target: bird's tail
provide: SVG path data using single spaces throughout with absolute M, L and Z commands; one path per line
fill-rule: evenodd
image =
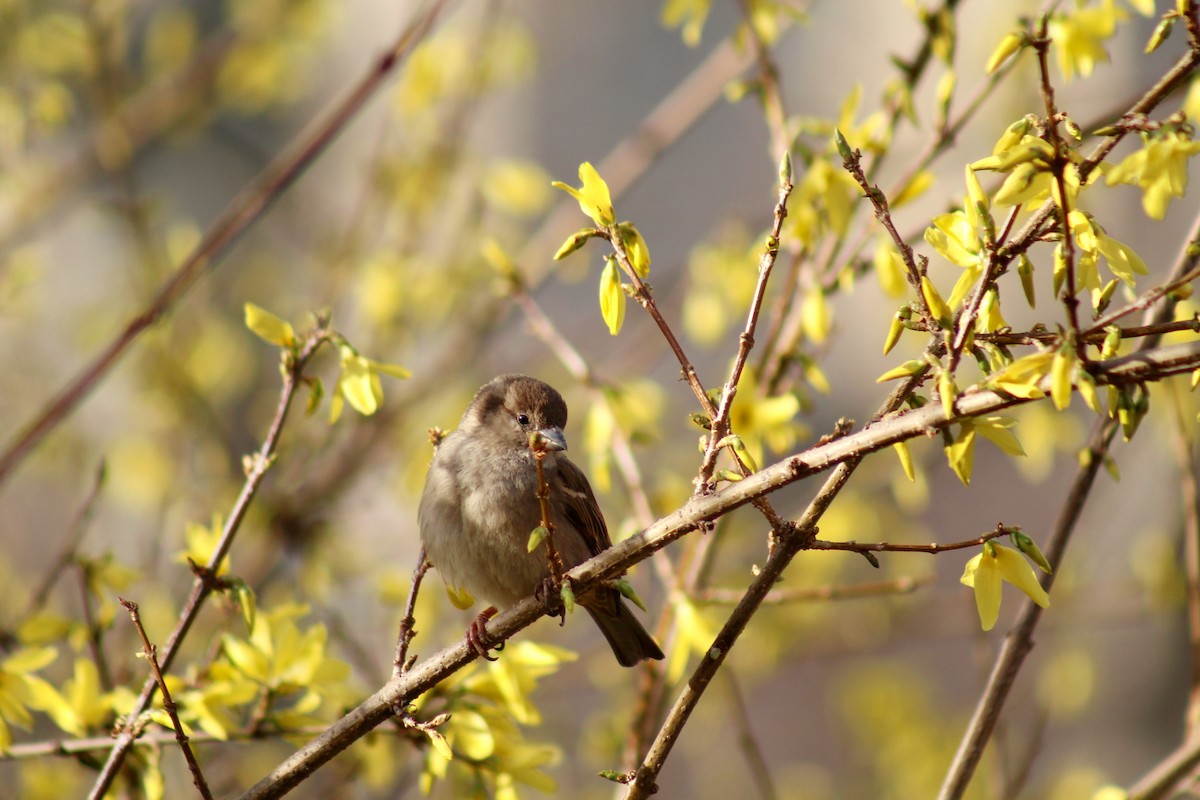
M 581 602 L 594 620 L 606 639 L 619 663 L 625 667 L 631 667 L 643 660 L 650 659 L 660 660 L 664 657 L 661 649 L 624 602 L 617 590 L 602 588 L 589 593 Z

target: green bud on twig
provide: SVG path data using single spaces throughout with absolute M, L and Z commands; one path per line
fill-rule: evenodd
M 533 552 L 546 539 L 549 534 L 548 528 L 540 525 L 532 531 L 529 537 L 527 545 L 527 552 Z

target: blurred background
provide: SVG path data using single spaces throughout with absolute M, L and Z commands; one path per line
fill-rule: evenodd
M 765 119 L 747 13 L 776 20 L 767 46 L 794 141 L 797 180 L 829 152 L 832 123 L 859 131 L 879 186 L 894 192 L 928 151 L 951 64 L 957 77 L 952 117 L 985 85 L 988 54 L 1039 3 L 950 3 L 956 36 L 910 89 L 914 119 L 887 124 L 904 63 L 921 54 L 936 3 L 718 2 L 678 2 L 449 2 L 433 33 L 271 209 L 217 260 L 0 487 L 0 619 L 8 654 L 53 647 L 37 674 L 62 691 L 82 689 L 78 662 L 102 660 L 95 695 L 141 685 L 145 670 L 116 594 L 139 601 L 151 638 L 167 637 L 192 580 L 178 554 L 194 551 L 243 484 L 242 457 L 259 446 L 278 402 L 278 352 L 243 326 L 243 304 L 256 303 L 303 330 L 312 311 L 329 310 L 333 327 L 365 357 L 410 368 L 410 380 L 383 379 L 383 406 L 374 416 L 293 409 L 274 466 L 233 548 L 230 570 L 254 589 L 261 614 L 303 602 L 302 630 L 324 626 L 328 659 L 347 665 L 345 680 L 320 698 L 319 723 L 384 682 L 418 546 L 415 505 L 431 453 L 428 428 L 452 429 L 477 386 L 503 371 L 534 373 L 562 389 L 571 408 L 570 451 L 590 474 L 616 540 L 682 504 L 699 461 L 694 399 L 654 323 L 632 302 L 621 335 L 610 336 L 596 306 L 600 243 L 554 263 L 559 243 L 587 221 L 551 180 L 575 184 L 579 163 L 591 161 L 612 186 L 618 219 L 634 221 L 651 248 L 653 293 L 708 388 L 719 387 L 734 353 L 776 194 L 778 152 Z M 147 305 L 221 212 L 370 70 L 420 8 L 412 2 L 270 0 L 202 2 L 0 2 L 0 305 L 0 419 L 8 443 Z M 757 615 L 688 726 L 659 780 L 662 797 L 920 798 L 934 796 L 1021 595 L 1008 586 L 996 631 L 981 634 L 971 592 L 957 581 L 972 550 L 937 555 L 881 554 L 878 571 L 853 553 L 802 552 L 780 587 L 815 593 Z M 969 797 L 1088 797 L 1106 783 L 1130 785 L 1181 741 L 1190 675 L 1180 556 L 1182 511 L 1174 414 L 1194 420 L 1191 398 L 1163 390 L 1141 435 L 1113 450 L 1121 481 L 1104 474 L 1081 519 L 1031 656 Z M 879 229 L 858 206 L 843 239 L 786 228 L 780 266 L 764 324 L 795 297 L 821 295 L 820 325 L 806 317 L 768 392 L 789 414 L 741 420 L 770 463 L 815 441 L 842 416 L 865 423 L 887 394 L 874 378 L 922 349 L 912 334 L 887 358 L 879 352 L 898 300 L 870 269 Z M 869 458 L 821 523 L 822 538 L 917 543 L 968 540 L 1003 522 L 1046 542 L 1094 417 L 1079 403 L 1063 414 L 1040 402 L 1014 412 L 1024 460 L 981 446 L 969 489 L 948 469 L 937 440 L 912 443 L 919 476 L 907 482 L 890 452 Z M 520 636 L 579 653 L 531 689 L 541 722 L 520 727 L 522 741 L 554 746 L 538 766 L 566 797 L 611 796 L 599 770 L 619 769 L 643 675 L 617 669 L 593 629 L 573 617 L 562 630 L 543 620 Z M 1025 53 L 929 167 L 933 187 L 895 211 L 898 226 L 918 246 L 930 218 L 962 202 L 964 165 L 987 155 L 1010 122 L 1042 111 L 1035 60 Z M 1087 131 L 1114 120 L 1180 56 L 1182 35 L 1142 56 L 1156 20 L 1118 3 L 1124 18 L 1092 74 L 1058 82 L 1058 103 Z M 430 754 L 385 727 L 299 787 L 296 797 L 417 797 Z M 765 556 L 766 526 L 746 508 L 719 522 L 693 602 L 693 631 L 715 632 Z M 1087 198 L 1110 234 L 1141 253 L 1155 279 L 1167 273 L 1196 211 L 1188 196 L 1151 224 L 1133 187 L 1115 187 Z M 0 760 L 0 782 L 24 797 L 83 796 L 95 775 L 84 760 L 33 756 Z M 237 794 L 293 750 L 295 740 L 200 745 L 201 760 L 217 794 Z M 243 633 L 234 604 L 214 598 L 177 662 L 181 682 L 202 688 L 224 635 Z M 415 652 L 425 657 L 460 638 L 469 614 L 452 609 L 434 572 L 420 596 Z M 26 730 L 9 714 L 17 744 L 105 734 L 111 708 L 71 731 L 42 714 Z M 630 575 L 656 621 L 670 600 L 662 568 L 646 562 Z M 557 358 L 530 319 L 535 306 L 591 370 L 585 381 Z M 1036 312 L 1014 298 L 1004 308 L 1015 329 L 1057 319 L 1045 268 Z M 480 775 L 460 760 L 432 786 L 434 797 L 468 796 Z M 157 758 L 169 797 L 191 791 L 182 758 L 168 745 Z M 781 513 L 798 515 L 819 484 L 809 479 L 772 496 Z M 656 556 L 687 572 L 695 546 L 681 542 Z M 329 394 L 339 366 L 332 350 L 313 364 Z M 933 257 L 930 274 L 947 291 L 960 269 Z M 245 708 L 229 706 L 227 733 L 249 730 Z M 1001 284 L 1020 299 L 1014 275 Z M 71 565 L 54 568 L 64 545 Z

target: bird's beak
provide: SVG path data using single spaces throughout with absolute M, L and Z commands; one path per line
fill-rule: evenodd
M 564 451 L 568 449 L 563 431 L 558 427 L 541 428 L 538 432 L 542 438 L 542 446 L 545 451 Z

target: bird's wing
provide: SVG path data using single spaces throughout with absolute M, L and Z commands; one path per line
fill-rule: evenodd
M 611 547 L 611 540 L 602 514 L 586 476 L 580 468 L 566 458 L 560 455 L 556 460 L 559 473 L 563 480 L 563 510 L 567 521 L 583 535 L 590 553 L 595 555 Z

